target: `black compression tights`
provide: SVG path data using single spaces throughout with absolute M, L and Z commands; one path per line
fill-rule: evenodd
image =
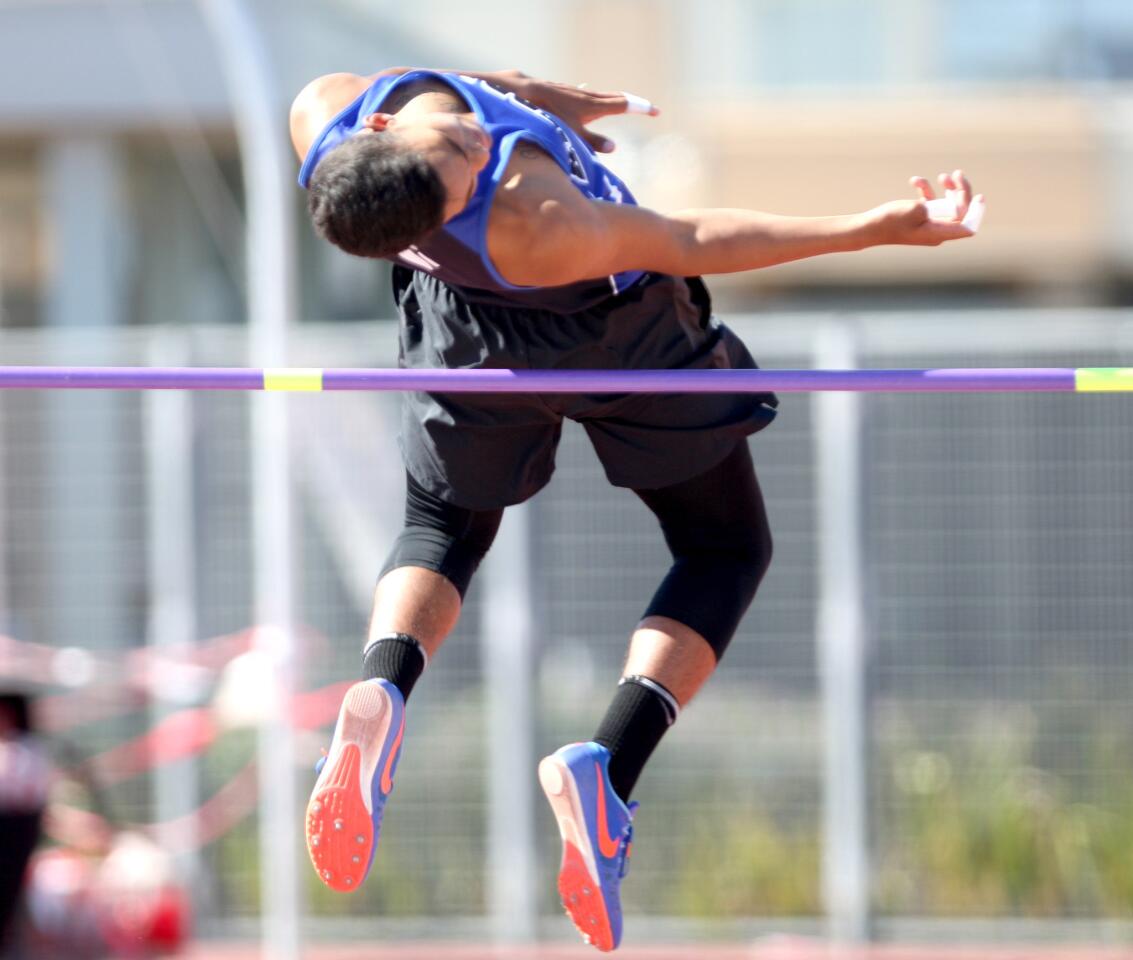
M 675 562 L 646 610 L 645 616 L 665 616 L 692 628 L 706 639 L 720 660 L 771 562 L 772 540 L 761 493 L 745 439 L 720 464 L 690 480 L 664 488 L 634 491 L 657 517 Z
M 383 575 L 396 568 L 407 566 L 422 567 L 444 575 L 456 588 L 463 600 L 474 573 L 493 542 L 502 518 L 503 510 L 477 511 L 457 506 L 442 500 L 426 490 L 407 474 L 407 488 L 404 526 L 382 570 Z
M 690 480 L 660 489 L 634 491 L 657 517 L 674 562 L 644 614 L 670 617 L 703 635 L 719 659 L 729 643 L 771 560 L 771 538 L 762 498 L 746 442 L 742 440 L 721 463 Z M 406 523 L 386 563 L 383 573 L 400 566 L 420 566 L 444 574 L 464 596 L 472 576 L 493 541 L 503 510 L 477 511 L 455 506 L 430 494 L 409 477 L 407 492 Z

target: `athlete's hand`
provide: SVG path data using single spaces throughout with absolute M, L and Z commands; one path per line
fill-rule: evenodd
M 625 92 L 600 92 L 577 86 L 534 78 L 521 75 L 516 81 L 524 92 L 517 92 L 518 96 L 560 118 L 585 139 L 596 152 L 609 153 L 615 149 L 615 142 L 586 128 L 588 124 L 600 118 L 630 112 L 631 100 Z M 642 105 L 640 98 L 632 98 L 637 101 L 634 111 L 655 117 L 661 112 L 652 104 Z
M 946 199 L 951 201 L 953 208 L 947 217 L 930 214 L 929 203 L 937 199 L 932 187 L 925 178 L 917 176 L 911 178 L 910 183 L 918 193 L 920 199 L 894 201 L 881 205 L 867 214 L 877 244 L 891 244 L 937 246 L 947 241 L 966 238 L 974 235 L 978 225 L 968 214 L 977 215 L 976 205 L 982 208 L 984 201 L 983 195 L 973 196 L 971 185 L 961 170 L 950 173 L 941 173 L 938 178 Z

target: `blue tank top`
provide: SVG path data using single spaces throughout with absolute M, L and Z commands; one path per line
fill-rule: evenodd
M 527 287 L 511 284 L 498 273 L 487 251 L 486 234 L 493 198 L 515 147 L 521 140 L 534 143 L 554 159 L 584 196 L 604 202 L 637 204 L 627 186 L 601 163 L 589 145 L 561 119 L 483 81 L 456 74 L 417 70 L 398 76 L 381 77 L 328 124 L 311 145 L 298 177 L 305 189 L 317 164 L 327 153 L 364 127 L 364 118 L 377 111 L 397 88 L 422 79 L 440 80 L 452 87 L 492 138 L 490 161 L 480 175 L 472 198 L 464 210 L 420 243 L 390 259 L 459 288 L 469 299 L 567 312 L 585 309 L 623 291 L 642 278 L 644 271 L 632 271 L 558 287 Z

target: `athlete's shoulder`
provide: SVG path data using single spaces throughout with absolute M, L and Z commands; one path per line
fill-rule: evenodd
M 564 255 L 568 260 L 601 243 L 602 226 L 593 201 L 583 195 L 571 182 L 557 162 L 536 146 L 521 141 L 516 147 L 492 204 L 487 233 L 488 252 L 499 272 L 508 282 L 523 286 L 550 286 L 545 277 L 562 271 Z
M 293 146 L 300 160 L 305 158 L 314 139 L 339 112 L 363 93 L 373 84 L 375 76 L 364 76 L 348 73 L 332 73 L 315 78 L 304 87 L 294 99 L 290 112 L 290 132 Z

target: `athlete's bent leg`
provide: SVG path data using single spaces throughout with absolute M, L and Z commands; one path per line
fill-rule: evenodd
M 604 950 L 614 950 L 621 938 L 620 882 L 626 871 L 635 804 L 627 801 L 648 758 L 678 714 L 711 675 L 751 601 L 770 561 L 771 539 L 759 488 L 745 440 L 720 464 L 689 481 L 659 490 L 635 491 L 658 517 L 674 562 L 633 635 L 621 683 L 593 741 L 564 747 L 540 763 L 539 778 L 557 819 L 564 846 L 558 885 L 565 909 L 587 941 Z
M 634 676 L 649 677 L 665 687 L 681 707 L 689 703 L 715 670 L 718 662 L 714 649 L 702 635 L 687 625 L 668 617 L 654 615 L 644 617 L 632 635 L 622 679 Z
M 665 617 L 686 625 L 708 641 L 717 661 L 722 657 L 769 566 L 772 555 L 772 540 L 763 500 L 746 441 L 742 441 L 720 464 L 691 480 L 667 488 L 634 491 L 657 517 L 674 562 L 645 612 L 645 617 Z
M 635 491 L 657 517 L 673 557 L 673 565 L 654 596 L 632 638 L 622 684 L 596 740 L 609 742 L 611 748 L 610 777 L 619 795 L 626 801 L 649 757 L 682 706 L 687 705 L 710 676 L 730 642 L 770 564 L 772 543 L 764 504 L 746 441 L 742 441 L 722 463 L 689 481 L 662 489 Z M 626 688 L 625 679 L 645 678 L 660 688 L 651 699 L 641 691 Z
M 455 627 L 461 611 L 462 599 L 457 589 L 446 576 L 424 567 L 404 566 L 391 570 L 380 578 L 375 588 L 366 646 L 369 647 L 388 634 L 404 634 L 414 637 L 430 659 L 437 653 L 445 640 Z
M 456 624 L 464 597 L 476 570 L 493 542 L 502 518 L 502 510 L 479 511 L 455 506 L 427 491 L 408 474 L 404 526 L 388 557 L 377 585 L 366 646 L 367 652 L 390 634 L 411 637 L 422 648 L 425 658 L 433 657 Z M 374 677 L 367 666 L 367 680 Z
M 356 890 L 367 875 L 375 853 L 385 804 L 391 791 L 404 735 L 405 703 L 430 657 L 437 652 L 458 620 L 463 596 L 474 572 L 493 541 L 503 511 L 471 511 L 451 505 L 430 494 L 408 478 L 406 522 L 379 579 L 363 659 L 364 681 L 351 687 L 345 696 L 331 745 L 308 804 L 306 823 L 308 850 L 317 873 L 326 885 L 341 891 Z

